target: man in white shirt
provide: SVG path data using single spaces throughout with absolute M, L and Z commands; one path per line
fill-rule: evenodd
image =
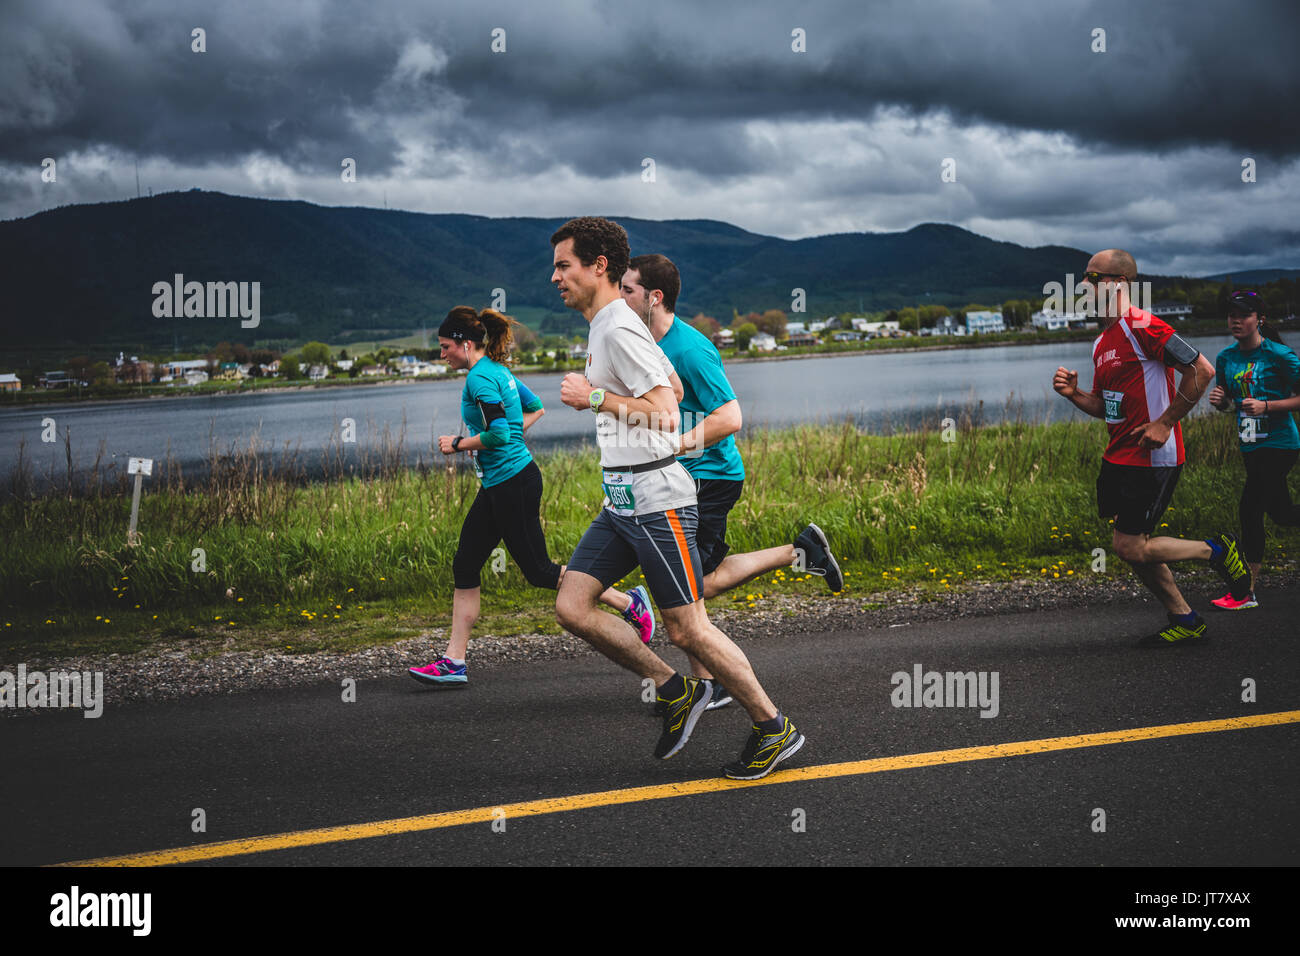
M 654 681 L 664 713 L 664 730 L 654 752 L 663 760 L 682 749 L 713 695 L 710 681 L 678 674 L 642 642 L 625 622 L 598 609 L 598 595 L 640 565 L 673 643 L 703 662 L 749 713 L 755 725 L 738 759 L 723 770 L 733 779 L 761 778 L 802 747 L 805 739 L 768 699 L 743 652 L 709 621 L 702 598 L 703 580 L 695 539 L 698 517 L 694 479 L 675 458 L 680 449 L 679 412 L 662 353 L 639 317 L 623 302 L 619 283 L 631 257 L 625 231 L 605 218 L 584 217 L 567 222 L 552 237 L 555 266 L 552 279 L 566 305 L 583 314 L 590 324 L 586 376 L 571 372 L 562 383 L 561 400 L 575 409 L 594 411 L 606 497 L 600 514 L 585 533 L 567 567 L 557 598 L 557 622 L 627 669 Z

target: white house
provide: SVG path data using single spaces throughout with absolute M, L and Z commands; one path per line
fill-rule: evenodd
M 792 336 L 798 334 L 808 332 L 805 322 L 786 322 L 786 332 L 787 336 Z
M 1186 320 L 1192 316 L 1192 308 L 1189 304 L 1172 301 L 1162 301 L 1154 304 L 1150 310 L 1153 315 L 1167 322 Z
M 1034 328 L 1050 331 L 1069 329 L 1069 316 L 1048 311 L 1038 311 L 1031 316 L 1031 322 Z
M 966 330 L 971 334 L 986 334 L 1006 331 L 1002 313 L 991 311 L 971 311 L 966 314 Z
M 766 352 L 775 350 L 777 344 L 775 339 L 771 334 L 760 332 L 750 340 L 749 349 L 752 351 L 762 351 Z
M 900 323 L 896 320 L 868 321 L 864 319 L 859 327 L 858 320 L 854 320 L 854 326 L 855 330 L 863 332 L 870 337 L 889 336 L 894 336 L 900 333 Z
M 0 391 L 20 391 L 22 386 L 16 374 L 12 373 L 4 373 L 0 375 Z
M 327 367 L 322 365 L 311 365 L 308 376 L 311 381 L 319 381 L 328 377 L 329 371 Z

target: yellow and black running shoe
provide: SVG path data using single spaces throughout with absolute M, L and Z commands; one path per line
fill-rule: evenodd
M 712 698 L 713 689 L 711 681 L 684 676 L 685 689 L 681 696 L 671 700 L 659 697 L 656 706 L 662 704 L 664 725 L 662 734 L 654 750 L 654 756 L 661 759 L 671 758 L 685 746 L 699 718 L 705 711 Z
M 1199 644 L 1209 639 L 1206 636 L 1207 625 L 1203 619 L 1199 619 L 1195 625 L 1185 625 L 1171 620 L 1168 627 L 1158 633 L 1144 637 L 1138 642 L 1142 646 L 1151 646 L 1164 647 L 1178 645 Z
M 765 734 L 756 726 L 752 727 L 750 736 L 746 742 L 739 759 L 723 768 L 725 776 L 732 779 L 745 780 L 759 779 L 771 773 L 779 763 L 796 753 L 804 745 L 805 739 L 788 718 L 783 718 L 783 728 L 777 733 Z
M 1217 556 L 1211 556 L 1210 564 L 1220 575 L 1228 586 L 1231 595 L 1235 600 L 1241 601 L 1251 593 L 1251 573 L 1242 560 L 1238 550 L 1236 537 L 1229 533 L 1216 535 L 1213 540 L 1222 549 Z

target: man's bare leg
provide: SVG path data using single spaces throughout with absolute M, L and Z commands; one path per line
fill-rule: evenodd
M 1130 565 L 1135 573 L 1146 586 L 1161 602 L 1168 613 L 1181 616 L 1191 613 L 1191 609 L 1176 586 L 1171 572 L 1166 564 L 1132 563 Z
M 1134 571 L 1152 593 L 1156 595 L 1169 614 L 1184 615 L 1191 613 L 1191 609 L 1177 587 L 1166 561 L 1207 560 L 1213 555 L 1210 546 L 1204 541 L 1162 537 L 1152 538 L 1146 535 L 1130 535 L 1115 531 L 1113 537 L 1113 545 L 1117 555 L 1130 564 Z
M 758 551 L 727 555 L 717 568 L 704 577 L 702 596 L 706 599 L 715 597 L 766 572 L 791 566 L 795 558 L 795 547 L 788 544 Z
M 760 685 L 746 656 L 727 636 L 709 621 L 703 602 L 698 601 L 692 604 L 670 609 L 660 609 L 672 643 L 700 661 L 710 673 L 715 674 L 727 689 L 749 714 L 755 723 L 773 718 L 779 713 Z
M 794 562 L 795 550 L 794 545 L 784 545 L 757 551 L 727 555 L 717 568 L 708 574 L 703 581 L 702 596 L 706 599 L 718 596 L 766 572 L 789 566 Z M 699 659 L 687 652 L 692 675 L 710 680 L 715 676 Z M 731 688 L 725 681 L 720 681 L 724 687 Z
M 611 660 L 641 677 L 652 679 L 658 688 L 677 672 L 640 641 L 634 628 L 620 617 L 600 611 L 597 604 L 605 589 L 595 577 L 585 573 L 568 570 L 563 576 L 556 602 L 557 621 L 563 628 L 585 640 Z

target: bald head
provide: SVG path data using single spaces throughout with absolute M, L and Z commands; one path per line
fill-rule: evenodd
M 1137 276 L 1137 270 L 1135 261 L 1132 255 L 1126 251 L 1119 249 L 1108 249 L 1097 253 L 1089 261 L 1086 271 L 1091 271 L 1116 275 L 1123 275 L 1130 281 L 1135 281 Z

